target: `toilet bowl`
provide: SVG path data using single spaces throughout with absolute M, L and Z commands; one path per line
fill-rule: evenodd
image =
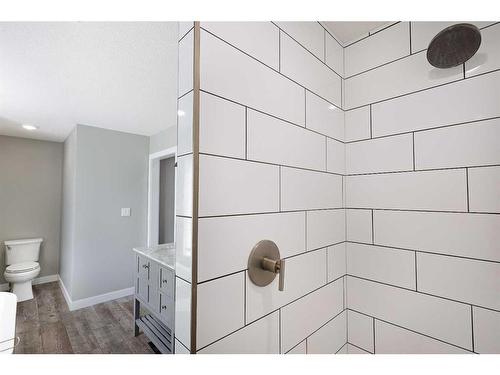
M 28 300 L 33 298 L 32 285 L 32 280 L 38 276 L 40 272 L 40 265 L 36 262 L 25 262 L 13 264 L 7 267 L 4 273 L 5 280 L 11 284 L 11 292 L 17 296 L 18 302 Z
M 40 247 L 43 239 L 39 238 L 33 239 L 25 239 L 21 240 L 5 241 L 6 256 L 5 258 L 7 267 L 4 273 L 5 280 L 10 283 L 11 290 L 17 297 L 18 302 L 26 301 L 33 298 L 32 285 L 32 280 L 40 274 L 40 266 L 38 262 Z

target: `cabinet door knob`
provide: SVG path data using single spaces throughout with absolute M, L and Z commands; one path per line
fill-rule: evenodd
M 162 310 L 166 310 L 167 308 L 167 306 L 166 305 L 162 305 L 161 308 Z
M 166 284 L 168 283 L 168 279 L 166 279 L 162 280 L 163 283 Z
M 149 269 L 149 264 L 144 264 L 142 267 L 145 269 Z

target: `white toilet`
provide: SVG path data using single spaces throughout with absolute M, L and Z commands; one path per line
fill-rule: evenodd
M 40 266 L 38 262 L 41 243 L 44 241 L 41 237 L 34 239 L 30 239 L 5 241 L 6 254 L 5 259 L 7 267 L 4 274 L 5 280 L 11 284 L 11 292 L 17 296 L 18 302 L 28 300 L 33 298 L 32 285 L 32 280 L 40 274 Z

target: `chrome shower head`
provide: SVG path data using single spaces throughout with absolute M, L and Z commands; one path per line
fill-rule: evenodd
M 474 25 L 466 23 L 451 25 L 438 33 L 431 41 L 427 50 L 427 59 L 432 66 L 439 68 L 449 68 L 457 66 L 467 61 L 476 53 L 480 46 L 481 42 L 481 34 L 479 29 Z

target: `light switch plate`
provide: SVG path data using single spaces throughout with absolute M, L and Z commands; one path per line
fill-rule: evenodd
M 123 217 L 127 217 L 131 216 L 131 209 L 129 208 L 121 208 L 121 216 Z

